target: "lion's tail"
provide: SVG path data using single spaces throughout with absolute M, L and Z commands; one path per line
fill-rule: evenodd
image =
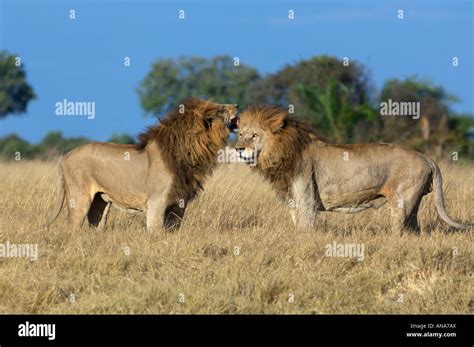
M 461 229 L 465 229 L 474 227 L 474 224 L 462 224 L 455 221 L 449 217 L 445 209 L 444 198 L 442 187 L 442 177 L 441 172 L 437 164 L 429 158 L 427 156 L 426 158 L 431 168 L 432 174 L 433 184 L 433 191 L 435 198 L 435 202 L 437 211 L 441 218 L 449 225 L 453 227 Z
M 65 182 L 63 173 L 60 167 L 59 171 L 59 175 L 57 187 L 57 194 L 54 209 L 50 216 L 49 217 L 46 225 L 45 228 L 48 229 L 52 223 L 56 220 L 60 213 L 62 209 L 64 203 L 65 195 Z

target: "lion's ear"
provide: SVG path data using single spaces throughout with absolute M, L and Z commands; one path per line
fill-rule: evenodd
M 275 133 L 285 127 L 286 123 L 286 119 L 284 114 L 280 114 L 273 117 L 272 118 L 270 122 L 269 127 L 271 129 L 272 133 Z
M 209 129 L 214 121 L 215 121 L 215 117 L 209 116 L 210 117 L 205 117 L 204 121 L 206 129 Z

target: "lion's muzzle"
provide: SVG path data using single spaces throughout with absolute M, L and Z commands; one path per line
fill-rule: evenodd
M 224 105 L 226 117 L 226 123 L 229 129 L 234 132 L 238 127 L 239 118 L 237 113 L 238 111 L 238 105 L 236 104 L 228 104 Z

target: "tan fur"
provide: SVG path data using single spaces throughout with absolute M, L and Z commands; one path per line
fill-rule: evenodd
M 392 229 L 399 231 L 405 229 L 419 230 L 417 214 L 422 197 L 434 189 L 437 210 L 444 221 L 457 228 L 467 228 L 473 226 L 456 223 L 445 212 L 442 190 L 441 174 L 437 165 L 425 155 L 408 148 L 391 144 L 360 144 L 338 145 L 328 144 L 320 138 L 308 124 L 292 117 L 282 108 L 255 106 L 242 113 L 239 123 L 239 139 L 236 145 L 236 151 L 245 159 L 256 158 L 255 169 L 268 179 L 282 199 L 286 200 L 291 210 L 292 219 L 299 228 L 313 228 L 317 211 L 357 212 L 370 208 L 377 208 L 388 202 L 391 212 Z
M 190 99 L 185 101 L 157 124 L 141 134 L 137 145 L 123 145 L 108 143 L 92 143 L 79 147 L 67 154 L 60 164 L 59 191 L 54 212 L 48 221 L 48 226 L 57 218 L 66 199 L 71 227 L 80 227 L 87 215 L 90 225 L 104 227 L 111 204 L 122 208 L 147 212 L 147 229 L 153 230 L 163 225 L 167 228 L 178 227 L 183 217 L 186 205 L 193 199 L 202 187 L 204 181 L 216 165 L 217 152 L 225 145 L 232 126 L 237 118 L 237 105 L 222 105 L 198 99 Z

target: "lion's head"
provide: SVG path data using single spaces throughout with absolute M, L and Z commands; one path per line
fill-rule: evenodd
M 314 131 L 308 123 L 290 116 L 287 111 L 279 107 L 259 106 L 252 106 L 241 114 L 238 125 L 238 140 L 235 146 L 238 156 L 242 159 L 252 164 L 272 182 L 280 186 L 281 190 L 285 190 L 289 182 L 297 171 L 303 151 L 310 142 L 322 140 Z
M 137 146 L 138 149 L 143 149 L 154 139 L 173 137 L 173 134 L 197 134 L 207 137 L 216 138 L 227 137 L 230 131 L 236 130 L 237 124 L 237 112 L 238 106 L 235 104 L 220 104 L 201 99 L 192 98 L 181 101 L 179 105 L 166 115 L 157 125 L 149 127 L 146 131 L 139 135 L 139 140 Z
M 231 131 L 235 130 L 237 123 L 237 112 L 238 106 L 234 104 L 220 104 L 200 99 L 189 99 L 183 101 L 156 125 L 149 128 L 139 136 L 139 141 L 137 148 L 143 150 L 151 143 L 156 142 L 169 169 L 175 175 L 174 195 L 191 199 L 201 187 L 204 179 L 217 164 L 217 153 L 225 144 Z

